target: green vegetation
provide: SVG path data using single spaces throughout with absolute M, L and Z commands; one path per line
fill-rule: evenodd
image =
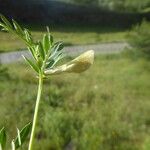
M 135 26 L 131 32 L 130 31 L 128 42 L 129 40 L 129 42 L 134 49 L 134 53 L 138 56 L 143 56 L 149 58 L 150 58 L 150 23 L 145 21 L 143 21 L 141 25 L 139 25 Z
M 45 79 L 44 93 L 42 97 L 38 127 L 36 133 L 36 141 L 34 150 L 60 150 L 71 147 L 72 149 L 85 150 L 149 150 L 149 144 L 150 138 L 149 133 L 150 117 L 149 119 L 150 109 L 150 91 L 149 93 L 150 85 L 149 79 L 150 75 L 150 64 L 147 60 L 140 58 L 135 61 L 126 56 L 125 56 L 119 54 L 115 55 L 97 56 L 94 65 L 86 72 L 80 75 L 76 74 L 77 75 L 68 74 L 70 75 L 52 76 L 50 81 Z M 8 71 L 10 78 L 1 81 L 0 88 L 0 127 L 6 126 L 10 136 L 10 140 L 16 133 L 15 128 L 17 123 L 18 127 L 22 127 L 24 122 L 28 122 L 31 120 L 34 108 L 33 102 L 35 102 L 37 86 L 37 80 L 28 66 L 24 64 L 10 64 L 3 67 L 8 67 Z
M 150 7 L 150 1 L 148 0 L 142 0 L 144 1 L 138 0 L 117 0 L 119 1 L 115 0 L 91 0 L 93 1 L 87 0 L 71 0 L 69 1 L 73 1 L 77 3 L 78 4 L 87 5 L 91 5 L 98 6 L 113 10 L 118 11 L 124 11 L 128 12 L 126 11 L 135 12 L 144 12 L 142 11 L 149 12 L 147 11 Z
M 63 41 L 65 45 L 74 45 L 89 44 L 93 44 L 103 42 L 117 42 L 124 41 L 126 38 L 127 32 L 123 30 L 120 30 L 111 28 L 93 27 L 78 27 L 80 26 L 74 27 L 65 26 L 61 27 L 56 26 L 55 28 L 51 28 L 50 26 L 50 30 L 53 36 L 55 37 L 56 41 Z M 7 34 L 9 33 L 0 32 L 0 52 L 5 52 L 17 50 L 26 49 L 24 44 L 21 40 L 20 42 L 14 35 Z M 32 28 L 31 28 L 33 35 L 33 36 L 36 40 L 41 38 L 43 33 L 46 33 L 46 27 L 44 32 L 42 29 L 41 31 L 41 27 L 34 27 Z
M 2 81 L 4 79 L 8 79 L 9 77 L 8 71 L 7 68 L 2 66 L 2 64 L 0 64 L 0 81 Z

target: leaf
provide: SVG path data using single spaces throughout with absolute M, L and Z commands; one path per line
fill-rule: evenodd
M 31 127 L 31 123 L 29 123 L 23 127 L 21 131 L 18 130 L 18 135 L 14 141 L 15 145 L 15 147 L 16 149 L 20 147 L 21 145 L 22 147 L 22 145 L 26 139 L 30 131 Z
M 0 145 L 2 149 L 5 147 L 6 143 L 6 132 L 4 126 L 0 131 Z
M 31 53 L 34 59 L 36 60 L 36 53 L 34 48 L 32 47 L 28 47 L 28 49 Z
M 17 127 L 17 133 L 18 137 L 17 135 L 18 139 L 18 143 L 20 147 L 21 145 L 21 138 L 19 129 Z
M 54 44 L 51 50 L 52 51 L 50 57 L 49 55 L 49 59 L 53 59 L 59 52 L 59 51 L 63 49 L 63 45 L 62 42 L 58 42 Z
M 1 14 L 0 17 L 2 20 L 6 25 L 8 27 L 12 30 L 12 26 L 10 22 Z
M 8 28 L 5 26 L 6 25 L 0 22 L 0 26 L 3 28 Z
M 51 47 L 53 44 L 53 37 L 49 32 L 48 34 L 49 40 Z
M 59 42 L 55 43 L 52 49 L 52 52 L 48 59 L 46 65 L 47 63 L 46 68 L 52 68 L 59 60 L 63 58 L 62 55 L 62 51 L 61 50 L 63 49 L 63 45 L 62 42 Z
M 23 35 L 23 31 L 19 24 L 14 20 L 12 18 L 12 20 L 14 27 L 19 34 Z
M 48 62 L 47 63 L 46 68 L 51 68 L 55 62 L 56 61 L 52 60 Z
M 0 30 L 4 31 L 8 31 L 8 29 L 6 25 L 0 22 L 0 25 L 2 29 Z
M 39 50 L 39 53 L 42 59 L 44 60 L 45 58 L 45 52 L 43 46 L 41 42 L 39 42 L 39 48 L 38 46 Z
M 24 32 L 26 40 L 31 43 L 33 42 L 33 39 L 32 39 L 30 31 L 28 29 L 24 29 Z
M 52 52 L 57 51 L 61 51 L 64 47 L 62 42 L 59 42 L 55 43 L 52 49 Z
M 47 31 L 48 33 L 47 34 L 49 38 L 50 46 L 54 45 L 53 44 L 53 37 L 50 33 L 49 31 L 49 27 L 47 25 Z
M 46 67 L 47 68 L 51 68 L 60 60 L 65 56 L 61 53 L 60 52 L 57 56 L 57 57 L 52 58 L 54 59 L 48 60 Z
M 50 43 L 49 38 L 47 34 L 46 33 L 43 37 L 43 44 L 42 42 L 43 46 L 43 47 L 46 53 L 47 53 L 50 47 Z
M 22 57 L 25 59 L 32 69 L 33 69 L 38 73 L 39 73 L 39 69 L 37 65 L 35 64 L 30 60 L 24 56 Z

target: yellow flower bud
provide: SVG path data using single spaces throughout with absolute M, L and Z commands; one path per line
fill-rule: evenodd
M 86 70 L 93 64 L 94 58 L 94 51 L 92 50 L 88 50 L 90 51 L 85 52 L 71 61 L 61 66 L 47 70 L 45 71 L 45 75 L 51 75 L 58 74 L 66 72 L 72 73 L 72 72 L 76 73 L 80 73 Z

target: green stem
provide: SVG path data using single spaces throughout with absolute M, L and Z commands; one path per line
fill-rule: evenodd
M 35 108 L 34 114 L 32 127 L 30 139 L 29 144 L 28 150 L 32 150 L 33 142 L 35 133 L 35 129 L 38 115 L 39 105 L 42 91 L 43 81 L 43 76 L 41 73 L 39 76 L 39 83 L 37 97 Z

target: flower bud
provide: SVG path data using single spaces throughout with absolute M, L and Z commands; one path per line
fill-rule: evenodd
M 58 74 L 66 72 L 73 73 L 80 73 L 87 70 L 93 63 L 94 59 L 94 51 L 92 50 L 88 50 L 90 51 L 85 52 L 71 61 L 61 66 L 59 66 L 55 68 L 49 69 L 44 72 L 46 76 L 47 75 L 51 75 Z

